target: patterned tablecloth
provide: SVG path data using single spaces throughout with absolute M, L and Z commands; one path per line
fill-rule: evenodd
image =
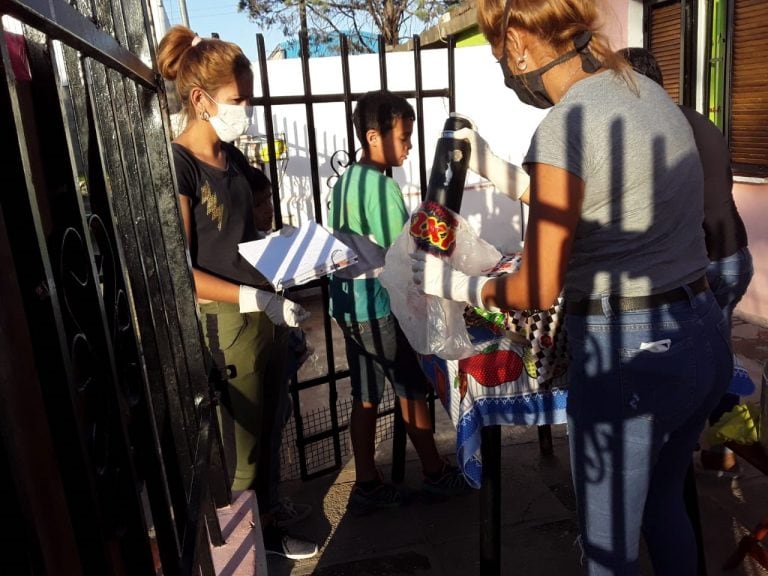
M 561 301 L 547 311 L 526 311 L 507 314 L 495 324 L 482 318 L 474 311 L 468 310 L 465 320 L 477 354 L 461 360 L 446 360 L 434 355 L 419 355 L 422 368 L 456 427 L 457 434 L 456 447 L 457 461 L 470 485 L 479 489 L 481 481 L 482 464 L 480 455 L 482 427 L 492 425 L 532 425 L 561 424 L 566 422 L 567 376 L 567 360 L 566 341 L 561 329 Z

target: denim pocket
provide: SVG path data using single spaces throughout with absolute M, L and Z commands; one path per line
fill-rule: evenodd
M 697 380 L 696 375 L 695 348 L 692 337 L 673 341 L 666 351 L 654 351 L 641 348 L 623 348 L 619 349 L 620 361 L 620 375 L 622 394 L 622 408 L 624 417 L 637 417 L 667 421 L 690 412 L 697 400 L 696 395 Z

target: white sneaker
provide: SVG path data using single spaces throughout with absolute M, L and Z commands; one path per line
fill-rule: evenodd
M 312 513 L 312 506 L 308 504 L 296 503 L 285 497 L 280 499 L 276 507 L 271 510 L 271 514 L 273 515 L 276 525 L 282 528 L 287 527 L 307 518 Z

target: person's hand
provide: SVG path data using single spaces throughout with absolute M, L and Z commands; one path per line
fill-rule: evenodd
M 265 313 L 273 324 L 282 326 L 297 327 L 309 318 L 310 313 L 297 303 L 282 297 L 274 293 L 258 289 L 245 285 L 240 285 L 239 308 L 241 313 L 260 311 Z
M 528 189 L 529 178 L 526 172 L 513 164 L 502 159 L 493 152 L 488 144 L 476 130 L 469 128 L 462 128 L 453 133 L 454 138 L 466 140 L 470 143 L 471 151 L 469 155 L 469 169 L 490 181 L 504 194 L 516 200 L 520 200 Z
M 453 138 L 469 141 L 471 149 L 469 161 L 469 169 L 478 174 L 490 180 L 487 175 L 489 162 L 497 162 L 498 159 L 484 138 L 475 130 L 471 128 L 462 128 L 453 132 Z
M 297 303 L 293 301 L 275 294 L 266 307 L 264 311 L 270 319 L 276 325 L 285 325 L 291 327 L 298 327 L 309 318 L 310 313 Z
M 469 276 L 457 270 L 440 258 L 422 251 L 418 251 L 411 255 L 412 264 L 413 282 L 422 293 L 460 302 L 466 302 L 474 306 L 484 308 L 481 294 L 483 285 L 492 278 L 481 276 Z

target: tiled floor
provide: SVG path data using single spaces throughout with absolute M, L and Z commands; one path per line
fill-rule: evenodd
M 322 545 L 315 559 L 294 562 L 269 556 L 266 563 L 269 576 L 294 576 L 312 574 L 319 576 L 456 576 L 479 575 L 480 500 L 478 491 L 442 503 L 418 496 L 410 506 L 359 518 L 346 514 L 345 505 L 355 475 L 349 458 L 339 472 L 308 482 L 292 481 L 284 483 L 283 492 L 314 506 L 313 516 L 295 527 L 294 533 L 313 539 Z M 563 425 L 553 429 L 555 455 L 543 458 L 538 449 L 536 429 L 503 428 L 502 468 L 504 491 L 502 498 L 502 566 L 504 575 L 567 576 L 582 574 L 575 539 L 574 508 L 569 474 L 567 439 Z M 695 458 L 708 575 L 766 576 L 768 572 L 749 559 L 731 572 L 723 572 L 721 567 L 743 535 L 768 512 L 768 478 L 742 460 L 739 477 L 722 477 L 703 471 Z M 234 504 L 221 524 L 232 532 L 227 546 L 214 550 L 219 576 L 264 574 L 264 565 L 257 571 L 255 567 L 259 554 L 254 551 L 254 533 L 250 526 L 251 502 L 246 498 Z M 759 385 L 763 366 L 768 357 L 768 329 L 736 319 L 733 333 L 734 348 L 755 382 Z M 438 447 L 446 454 L 453 454 L 455 438 L 450 420 L 438 409 L 437 430 Z M 420 479 L 418 459 L 408 446 L 405 486 L 418 490 Z M 389 441 L 380 444 L 377 461 L 386 474 L 392 461 Z M 760 402 L 758 391 L 744 401 Z M 652 573 L 644 557 L 643 574 Z

